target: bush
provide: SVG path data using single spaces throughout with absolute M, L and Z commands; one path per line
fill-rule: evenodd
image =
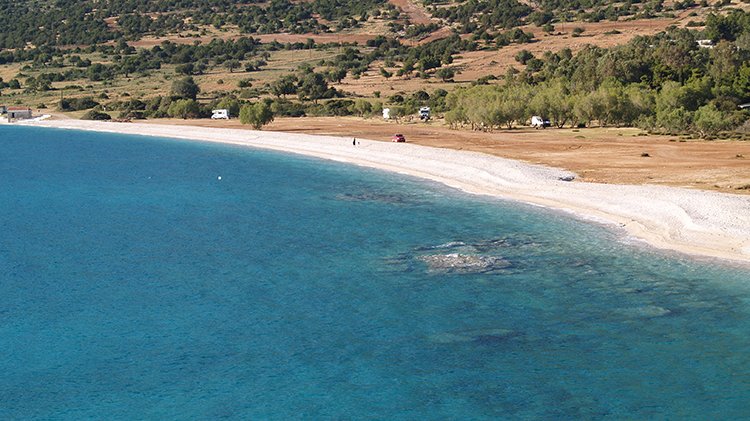
M 323 106 L 323 110 L 326 115 L 333 116 L 348 116 L 353 114 L 352 109 L 354 105 L 354 101 L 346 99 L 342 100 L 333 100 L 326 102 Z
M 89 109 L 96 107 L 99 103 L 95 101 L 90 97 L 85 97 L 82 98 L 61 99 L 58 105 L 59 110 L 64 111 L 77 111 Z
M 516 61 L 524 65 L 535 56 L 530 52 L 529 51 L 524 49 L 524 50 L 519 51 L 514 57 Z
M 145 113 L 142 111 L 134 111 L 130 110 L 132 111 L 121 111 L 118 116 L 119 119 L 145 119 Z
M 173 102 L 170 104 L 167 111 L 170 117 L 177 117 L 185 119 L 190 118 L 197 118 L 200 113 L 200 109 L 199 105 L 195 100 L 189 99 L 182 99 Z
M 297 102 L 293 102 L 289 100 L 281 99 L 275 99 L 271 104 L 271 109 L 274 115 L 289 117 L 302 117 L 306 115 L 305 105 Z
M 109 114 L 101 112 L 95 110 L 91 110 L 87 112 L 80 118 L 83 120 L 98 120 L 102 121 L 111 120 L 111 116 Z

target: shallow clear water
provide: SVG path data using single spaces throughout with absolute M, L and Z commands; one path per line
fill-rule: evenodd
M 503 418 L 568 419 L 734 419 L 750 415 L 750 271 L 658 253 L 622 241 L 618 234 L 553 211 L 468 195 L 421 180 L 307 158 L 227 146 L 148 138 L 0 126 L 0 419 L 480 419 Z

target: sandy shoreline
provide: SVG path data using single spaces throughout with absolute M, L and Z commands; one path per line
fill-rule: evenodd
M 619 225 L 631 235 L 658 248 L 678 251 L 694 255 L 750 262 L 750 197 L 745 196 L 651 185 L 615 185 L 560 181 L 573 173 L 558 169 L 529 164 L 479 153 L 359 139 L 360 144 L 353 147 L 351 138 L 259 131 L 129 123 L 114 123 L 73 120 L 48 120 L 32 124 L 38 127 L 49 127 L 176 138 L 242 145 L 295 153 L 407 174 L 432 180 L 473 193 L 490 195 L 570 211 L 586 217 Z

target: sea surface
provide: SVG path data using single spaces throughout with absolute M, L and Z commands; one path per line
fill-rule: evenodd
M 471 195 L 418 179 L 310 158 L 239 147 L 144 137 L 0 126 L 0 420 L 172 420 L 380 419 L 385 420 L 578 419 L 746 419 L 750 417 L 750 270 L 653 250 L 607 228 L 551 210 Z

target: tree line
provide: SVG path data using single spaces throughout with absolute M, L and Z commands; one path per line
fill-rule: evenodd
M 218 2 L 211 0 L 158 0 L 154 1 L 134 0 L 41 0 L 33 2 L 27 1 L 0 2 L 0 49 L 23 49 L 30 45 L 45 46 L 92 45 L 120 39 L 136 40 L 146 35 L 161 36 L 188 30 L 199 31 L 209 25 L 219 29 L 234 24 L 245 34 L 288 32 L 297 33 L 326 32 L 356 26 L 371 16 L 398 17 L 392 13 L 395 9 L 384 0 L 315 0 L 300 2 L 289 0 L 272 0 L 268 3 L 252 0 L 227 0 Z M 335 23 L 335 27 L 328 27 L 321 19 Z
M 466 126 L 480 130 L 492 130 L 524 123 L 532 115 L 548 116 L 555 125 L 633 125 L 657 132 L 696 132 L 705 137 L 737 126 L 747 119 L 747 114 L 739 110 L 737 106 L 750 100 L 750 13 L 734 11 L 726 15 L 708 15 L 703 33 L 685 29 L 671 28 L 665 32 L 651 37 L 637 37 L 627 44 L 609 49 L 588 46 L 576 54 L 564 49 L 556 53 L 547 52 L 539 58 L 528 52 L 519 53 L 515 59 L 526 65 L 522 72 L 507 72 L 501 86 L 477 86 L 454 91 L 448 98 L 448 122 L 455 126 Z M 701 48 L 697 43 L 698 36 L 714 41 L 710 48 Z

